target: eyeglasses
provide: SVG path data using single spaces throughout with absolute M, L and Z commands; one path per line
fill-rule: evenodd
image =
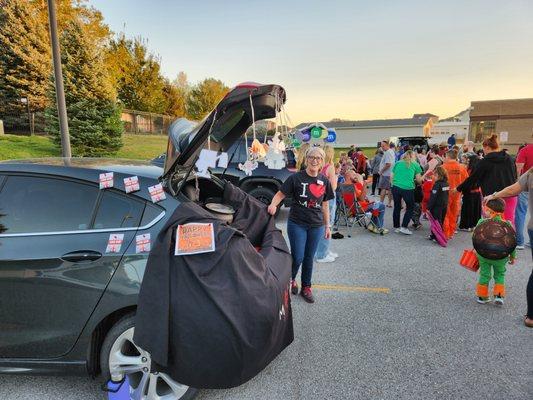
M 312 161 L 318 161 L 322 160 L 322 157 L 308 156 L 307 155 L 307 159 L 308 159 Z

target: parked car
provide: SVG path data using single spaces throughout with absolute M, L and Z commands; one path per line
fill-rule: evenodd
M 131 387 L 131 397 L 137 399 L 192 399 L 197 389 L 181 385 L 166 374 L 153 369 L 149 354 L 133 342 L 134 319 L 148 252 L 136 252 L 136 235 L 150 234 L 152 242 L 174 211 L 182 202 L 194 200 L 202 205 L 208 198 L 221 197 L 224 182 L 216 177 L 195 179 L 191 171 L 195 156 L 205 144 L 210 133 L 213 141 L 212 147 L 229 148 L 251 124 L 250 91 L 253 97 L 256 119 L 272 118 L 281 95 L 284 100 L 284 90 L 276 85 L 240 85 L 229 93 L 211 114 L 191 131 L 184 131 L 168 140 L 174 144 L 169 147 L 164 170 L 149 163 L 104 159 L 51 159 L 0 162 L 0 373 L 51 374 L 87 374 L 118 380 L 127 376 Z M 147 188 L 160 182 L 167 198 L 154 204 Z M 112 188 L 99 189 L 99 174 L 113 171 L 114 184 Z M 124 178 L 138 176 L 140 191 L 125 193 Z M 107 251 L 111 233 L 123 235 L 121 247 L 114 252 Z M 198 198 L 187 197 L 187 188 L 199 188 Z
M 420 147 L 424 149 L 429 150 L 428 138 L 423 136 L 402 136 L 398 137 L 390 137 L 390 143 L 394 143 L 396 147 L 400 148 L 407 145 L 413 148 L 416 146 Z
M 254 197 L 266 204 L 270 204 L 271 200 L 288 177 L 296 171 L 296 157 L 292 150 L 288 150 L 284 151 L 284 158 L 286 165 L 283 169 L 271 169 L 265 166 L 263 162 L 258 162 L 258 168 L 253 171 L 251 176 L 248 176 L 238 168 L 239 163 L 244 163 L 247 158 L 246 142 L 242 136 L 237 142 L 233 144 L 226 150 L 229 156 L 228 168 L 224 169 L 219 167 L 211 169 L 211 173 L 232 183 Z M 163 154 L 152 160 L 152 165 L 163 166 L 167 155 Z M 286 205 L 290 205 L 290 199 L 287 199 Z

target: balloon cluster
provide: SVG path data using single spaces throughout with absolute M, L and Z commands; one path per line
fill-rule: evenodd
M 297 149 L 300 148 L 303 142 L 308 142 L 312 139 L 322 139 L 328 143 L 332 143 L 336 141 L 336 133 L 334 129 L 326 129 L 320 126 L 315 125 L 315 126 L 304 128 L 295 132 L 294 138 L 292 142 L 293 147 Z

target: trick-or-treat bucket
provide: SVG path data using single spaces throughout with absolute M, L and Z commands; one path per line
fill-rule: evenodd
M 479 262 L 477 258 L 475 250 L 471 249 L 464 249 L 463 253 L 459 262 L 461 266 L 474 272 L 478 271 L 479 267 Z

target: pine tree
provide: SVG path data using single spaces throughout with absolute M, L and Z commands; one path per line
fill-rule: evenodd
M 115 102 L 116 94 L 107 73 L 102 55 L 103 51 L 100 44 L 88 35 L 79 22 L 73 21 L 63 31 L 60 41 L 64 83 L 71 144 L 73 155 L 80 156 L 99 156 L 113 154 L 122 146 L 122 138 L 123 126 L 120 120 L 120 109 Z M 54 106 L 47 109 L 47 118 L 49 122 L 47 129 L 56 144 L 60 144 L 59 123 L 57 115 L 57 109 L 54 102 Z M 55 99 L 55 91 L 51 91 L 49 96 Z
M 43 110 L 49 103 L 47 95 L 50 83 L 49 78 L 52 71 L 51 57 L 48 32 L 48 25 L 42 23 L 42 17 L 45 10 L 39 4 L 25 0 L 0 0 L 0 53 L 0 119 L 3 119 L 7 131 L 14 129 L 20 122 L 21 116 L 26 114 L 26 105 L 19 100 L 24 97 L 28 98 L 32 110 Z M 24 118 L 23 124 L 27 124 Z
M 208 78 L 198 84 L 191 90 L 187 100 L 187 113 L 192 119 L 199 120 L 208 114 L 228 92 L 229 90 L 222 81 L 211 78 Z

